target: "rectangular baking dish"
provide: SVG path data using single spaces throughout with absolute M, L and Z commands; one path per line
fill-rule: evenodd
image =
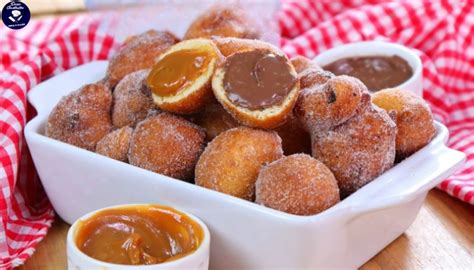
M 98 81 L 104 77 L 107 65 L 105 60 L 83 65 L 60 74 L 36 86 L 27 96 L 39 114 L 25 126 L 25 135 L 35 164 L 44 187 L 56 211 L 66 222 L 71 223 L 84 214 L 102 207 L 127 203 L 157 203 L 169 205 L 191 212 L 205 221 L 211 232 L 211 269 L 282 269 L 357 268 L 377 253 L 406 230 L 414 220 L 429 190 L 458 169 L 464 162 L 465 154 L 445 147 L 449 131 L 441 124 L 436 122 L 437 136 L 428 145 L 338 204 L 322 213 L 312 216 L 297 216 L 281 212 L 136 167 L 43 136 L 45 123 L 50 112 L 61 97 L 87 83 Z

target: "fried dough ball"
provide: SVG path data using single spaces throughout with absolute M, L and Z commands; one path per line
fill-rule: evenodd
M 289 155 L 299 153 L 304 153 L 311 154 L 311 143 L 310 134 L 305 130 L 303 126 L 293 114 L 289 118 L 285 124 L 275 129 L 275 130 L 282 139 L 282 144 L 283 150 L 285 155 Z
M 96 149 L 96 153 L 121 161 L 126 162 L 128 161 L 128 154 L 130 143 L 130 141 L 133 130 L 131 127 L 126 126 L 111 132 L 104 136 L 97 144 Z
M 212 81 L 212 89 L 215 97 L 234 118 L 244 125 L 259 128 L 271 129 L 283 125 L 291 114 L 298 98 L 300 88 L 296 72 L 283 52 L 275 47 L 275 50 L 257 49 L 245 51 L 237 52 L 226 58 L 225 62 L 218 68 L 214 74 Z M 259 98 L 252 98 L 257 95 Z
M 218 135 L 223 132 L 229 129 L 240 126 L 240 124 L 216 101 L 205 107 L 204 111 L 197 115 L 194 122 L 206 130 L 206 137 L 209 142 Z
M 337 182 L 332 172 L 321 162 L 305 154 L 296 154 L 290 156 L 284 157 L 267 165 L 261 169 L 256 184 L 256 202 L 265 206 L 295 215 L 313 215 L 321 212 L 329 208 L 340 201 L 339 190 Z
M 212 100 L 213 96 L 211 87 L 211 83 L 213 75 L 223 58 L 218 49 L 212 41 L 208 39 L 193 39 L 180 42 L 171 47 L 157 58 L 156 63 L 151 70 L 147 78 L 146 83 L 151 92 L 155 104 L 162 110 L 182 115 L 187 115 L 199 112 Z
M 90 84 L 86 85 L 64 97 L 60 101 L 55 107 L 49 116 L 45 130 L 45 135 L 51 138 L 59 140 L 66 143 L 74 145 L 87 150 L 94 151 L 97 143 L 104 136 L 112 129 L 110 114 L 112 102 L 112 95 L 110 90 L 102 84 Z
M 309 59 L 303 56 L 298 55 L 290 59 L 290 60 L 296 71 L 299 74 L 303 71 L 309 68 L 311 68 L 315 70 L 323 70 L 317 64 L 313 62 Z
M 272 44 L 263 41 L 257 40 L 246 39 L 229 37 L 230 38 L 218 38 L 213 41 L 218 48 L 221 53 L 224 57 L 228 57 L 235 53 L 255 50 L 280 51 L 280 49 Z
M 115 127 L 121 128 L 119 127 L 129 126 L 134 127 L 139 122 L 145 119 L 151 109 L 155 108 L 155 106 L 151 96 L 150 90 L 146 87 L 145 82 L 149 72 L 149 70 L 140 70 L 126 75 L 117 85 L 113 93 L 112 121 Z
M 128 39 L 120 49 L 110 60 L 106 76 L 110 87 L 112 88 L 126 75 L 135 71 L 151 68 L 155 62 L 155 59 L 163 52 L 171 46 L 179 41 L 173 34 L 167 31 L 160 31 L 150 30 L 146 32 Z
M 180 117 L 165 113 L 161 113 L 157 115 L 149 117 L 138 124 L 132 135 L 128 157 L 130 164 L 158 173 L 182 180 L 191 180 L 193 175 L 194 168 L 197 161 L 205 146 L 205 132 L 200 128 L 194 124 Z
M 234 37 L 252 39 L 257 39 L 260 37 L 260 33 L 253 27 L 246 13 L 240 8 L 236 6 L 228 6 L 216 5 L 207 10 L 192 22 L 184 36 L 184 39 L 205 38 Z
M 295 114 L 305 127 L 310 133 L 316 130 L 326 130 L 334 126 L 341 124 L 357 114 L 360 110 L 370 102 L 370 95 L 366 87 L 361 81 L 355 78 L 347 76 L 338 76 L 328 80 L 325 84 L 305 89 L 301 92 L 296 105 Z
M 319 69 L 311 68 L 309 68 L 302 71 L 302 72 L 298 74 L 298 77 L 300 81 L 300 88 L 303 89 L 309 88 L 315 86 L 324 84 L 329 80 L 335 77 L 335 75 L 328 71 L 326 71 Z
M 371 105 L 362 112 L 341 125 L 335 127 L 329 131 L 312 133 L 312 156 L 325 164 L 334 174 L 337 180 L 341 194 L 343 198 L 354 192 L 393 166 L 395 157 L 396 124 L 385 111 L 373 105 Z
M 197 185 L 221 192 L 247 200 L 254 200 L 255 184 L 261 166 L 278 159 L 282 157 L 283 153 L 279 136 L 273 131 L 267 131 L 245 127 L 238 127 L 226 131 L 220 134 L 210 142 L 201 156 L 196 166 L 195 175 L 195 181 Z
M 427 103 L 420 97 L 406 90 L 398 89 L 387 89 L 376 92 L 372 96 L 373 103 L 387 111 L 396 111 L 397 134 L 396 141 L 397 160 L 401 160 L 409 156 L 429 143 L 436 134 L 436 130 L 431 111 Z

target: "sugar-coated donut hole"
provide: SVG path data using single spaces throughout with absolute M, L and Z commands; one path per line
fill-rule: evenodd
M 250 128 L 246 127 L 238 127 L 226 131 L 220 134 L 210 142 L 201 156 L 196 166 L 195 175 L 195 184 L 247 200 L 253 201 L 255 194 L 255 183 L 261 166 L 278 159 L 282 157 L 283 153 L 280 138 L 276 132 Z
M 121 161 L 126 162 L 128 161 L 128 154 L 131 136 L 132 136 L 133 129 L 127 126 L 118 129 L 113 131 L 104 136 L 97 144 L 96 149 L 96 153 Z
M 256 202 L 268 207 L 292 214 L 301 215 L 313 215 L 321 212 L 339 202 L 339 190 L 336 179 L 331 171 L 321 162 L 305 154 L 294 154 L 296 155 L 287 156 L 271 163 L 261 169 L 256 184 Z
M 432 138 L 436 135 L 436 130 L 431 111 L 427 103 L 420 97 L 407 90 L 394 88 L 378 91 L 372 95 L 373 103 L 387 111 L 395 111 L 396 115 L 397 131 L 396 144 L 397 160 L 401 160 L 412 154 L 420 149 L 430 142 Z
M 118 128 L 126 126 L 134 127 L 139 122 L 145 119 L 151 109 L 157 109 L 153 102 L 150 91 L 145 84 L 145 80 L 150 70 L 140 70 L 126 75 L 117 85 L 114 90 L 113 95 L 112 120 L 114 126 Z
M 180 117 L 166 113 L 159 113 L 161 114 L 149 117 L 138 124 L 132 135 L 128 156 L 130 164 L 158 173 L 182 180 L 192 180 L 195 165 L 205 146 L 205 133 L 201 128 L 190 122 Z
M 112 102 L 112 94 L 109 88 L 100 82 L 95 84 L 88 84 L 62 98 L 49 115 L 45 130 L 45 135 L 51 138 L 59 140 L 79 147 L 91 151 L 95 151 L 97 142 L 112 129 L 112 125 L 110 113 Z

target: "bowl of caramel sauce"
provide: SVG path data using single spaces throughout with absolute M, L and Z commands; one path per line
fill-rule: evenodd
M 394 43 L 379 41 L 368 41 L 366 42 L 361 42 L 345 44 L 323 52 L 313 60 L 324 69 L 338 75 L 347 75 L 355 77 L 361 80 L 367 87 L 369 91 L 373 93 L 386 88 L 398 88 L 411 91 L 422 97 L 422 64 L 420 59 L 414 51 L 402 45 Z
M 109 207 L 92 212 L 78 219 L 71 227 L 68 233 L 67 239 L 68 269 L 181 269 L 208 269 L 209 260 L 210 234 L 205 224 L 195 216 L 167 206 L 152 204 L 132 204 Z

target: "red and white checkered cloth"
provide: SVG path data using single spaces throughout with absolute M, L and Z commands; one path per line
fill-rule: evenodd
M 474 1 L 389 1 L 369 0 L 315 1 L 284 1 L 278 15 L 283 37 L 282 47 L 289 56 L 300 54 L 310 58 L 327 49 L 345 43 L 367 40 L 383 40 L 400 43 L 412 48 L 420 55 L 423 63 L 424 85 L 424 94 L 437 118 L 449 128 L 451 135 L 448 146 L 467 153 L 468 161 L 462 170 L 443 182 L 439 188 L 468 203 L 474 204 L 474 36 Z M 108 58 L 118 46 L 114 39 L 98 29 L 102 21 L 96 15 L 88 15 L 33 21 L 22 30 L 12 30 L 0 25 L 0 230 L 0 269 L 7 269 L 21 264 L 33 253 L 35 245 L 44 237 L 53 219 L 53 211 L 39 182 L 22 135 L 24 125 L 34 114 L 34 109 L 27 104 L 26 93 L 40 81 L 70 68 L 90 61 Z

